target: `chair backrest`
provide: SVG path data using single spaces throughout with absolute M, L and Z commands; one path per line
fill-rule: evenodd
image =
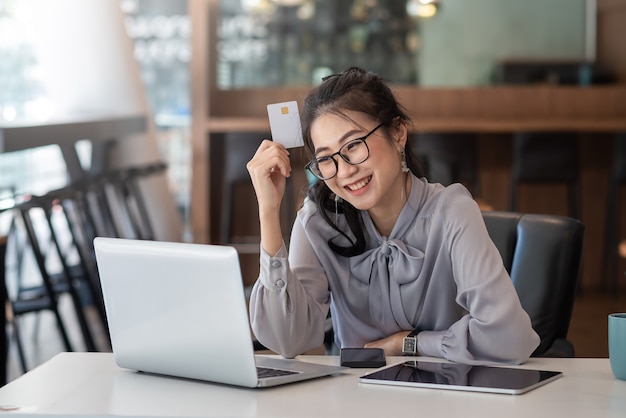
M 626 132 L 622 132 L 617 134 L 614 141 L 614 150 L 613 155 L 614 161 L 613 174 L 613 178 L 618 184 L 622 184 L 626 182 Z
M 475 196 L 479 195 L 478 168 L 478 154 L 477 135 L 473 133 L 460 132 L 454 133 L 442 133 L 422 132 L 410 136 L 411 147 L 424 166 L 427 178 L 432 182 L 436 182 L 446 185 L 458 182 L 463 183 Z
M 570 132 L 519 132 L 515 134 L 512 172 L 513 178 L 519 182 L 563 182 L 576 183 L 578 180 L 579 166 L 577 134 Z
M 500 252 L 505 267 L 510 275 L 523 307 L 529 314 L 533 327 L 541 339 L 540 345 L 532 355 L 538 356 L 547 352 L 557 339 L 566 339 L 579 279 L 584 232 L 584 225 L 576 219 L 553 215 L 525 214 L 512 212 L 484 211 L 483 217 L 490 236 Z

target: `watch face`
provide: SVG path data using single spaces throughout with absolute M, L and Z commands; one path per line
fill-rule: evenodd
M 411 354 L 415 354 L 416 350 L 416 345 L 417 339 L 414 337 L 405 337 L 403 341 L 403 348 L 402 352 L 404 353 Z

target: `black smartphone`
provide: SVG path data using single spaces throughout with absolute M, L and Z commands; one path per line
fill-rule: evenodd
M 386 365 L 386 360 L 384 350 L 380 348 L 342 348 L 340 354 L 341 366 L 356 368 L 378 368 Z

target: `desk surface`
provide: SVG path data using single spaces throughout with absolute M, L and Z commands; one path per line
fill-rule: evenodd
M 413 416 L 474 417 L 531 417 L 554 416 L 581 417 L 624 417 L 626 409 L 626 382 L 615 379 L 611 373 L 608 359 L 532 359 L 521 367 L 561 370 L 565 377 L 519 396 L 374 385 L 358 383 L 358 377 L 367 369 L 351 369 L 341 375 L 267 389 L 245 389 L 201 382 L 143 374 L 118 368 L 111 353 L 63 353 L 0 389 L 0 415 L 39 416 L 80 416 L 88 417 L 114 415 L 120 417 L 224 417 L 349 417 Z M 339 358 L 332 356 L 301 356 L 302 360 L 336 365 Z M 388 359 L 389 364 L 404 360 L 401 356 Z

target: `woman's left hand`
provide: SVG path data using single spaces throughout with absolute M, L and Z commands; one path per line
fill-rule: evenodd
M 403 339 L 412 331 L 402 331 L 395 334 L 389 336 L 385 338 L 368 343 L 363 346 L 366 348 L 382 348 L 384 351 L 386 356 L 396 356 L 403 355 L 402 351 Z

